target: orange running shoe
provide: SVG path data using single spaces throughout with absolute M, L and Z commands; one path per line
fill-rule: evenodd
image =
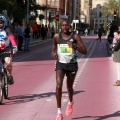
M 69 116 L 71 115 L 73 111 L 72 106 L 73 108 L 73 102 L 72 104 L 68 104 L 67 107 L 66 111 L 66 115 Z
M 63 115 L 59 113 L 58 112 L 56 119 L 57 120 L 63 120 Z

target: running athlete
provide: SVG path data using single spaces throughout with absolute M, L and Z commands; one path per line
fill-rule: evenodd
M 57 106 L 58 110 L 57 111 L 57 115 L 56 120 L 63 120 L 63 117 L 61 109 L 61 105 L 62 89 L 63 81 L 65 74 L 67 77 L 67 87 L 69 98 L 69 99 L 66 111 L 66 115 L 68 116 L 72 114 L 73 108 L 72 109 L 74 101 L 73 100 L 73 85 L 78 68 L 77 57 L 77 52 L 79 52 L 85 55 L 87 54 L 87 50 L 84 45 L 80 36 L 74 32 L 72 32 L 68 29 L 70 29 L 70 25 L 68 20 L 62 20 L 61 25 L 61 32 L 59 34 L 55 34 L 53 38 L 52 52 L 51 54 L 53 58 L 57 59 L 56 62 L 56 69 L 55 67 L 56 75 L 56 94 Z
M 0 13 L 0 53 L 6 52 L 4 53 L 6 54 L 3 54 L 4 61 L 6 65 L 7 72 L 8 78 L 8 84 L 12 85 L 14 82 L 12 75 L 12 57 L 11 55 L 16 53 L 17 51 L 17 47 L 15 38 L 9 27 L 7 27 L 4 31 L 5 24 L 4 24 L 6 20 L 6 18 L 2 15 Z

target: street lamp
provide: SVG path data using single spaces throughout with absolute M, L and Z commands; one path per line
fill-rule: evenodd
M 67 0 L 65 0 L 65 15 L 66 17 L 66 13 L 67 5 Z
M 70 21 L 73 21 L 74 17 L 74 0 L 72 0 L 72 20 Z
M 56 31 L 59 32 L 59 21 L 60 13 L 59 9 L 60 5 L 59 7 L 60 3 L 59 4 L 60 0 L 58 0 L 57 8 L 56 15 L 57 19 L 58 17 L 58 21 L 56 18 Z M 58 13 L 58 14 L 57 15 L 57 13 Z
M 47 24 L 47 7 L 48 1 L 46 0 L 46 26 Z
M 29 22 L 29 0 L 27 0 L 27 10 L 26 21 L 27 25 Z
M 96 19 L 94 19 L 94 32 L 95 30 Z

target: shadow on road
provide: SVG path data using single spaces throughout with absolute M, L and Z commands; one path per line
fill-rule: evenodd
M 120 117 L 120 111 L 119 111 L 115 112 L 115 113 L 102 116 L 86 116 L 73 118 L 71 119 L 76 120 L 74 119 L 78 120 L 77 119 L 90 118 L 96 118 L 93 120 L 103 120 L 108 118 L 116 117 Z M 115 118 L 113 118 L 113 119 L 114 119 Z
M 18 104 L 29 102 L 40 99 L 45 98 L 49 98 L 55 96 L 55 92 L 47 92 L 49 93 L 36 94 L 32 94 L 22 95 L 9 97 L 8 100 L 11 100 L 8 102 L 4 102 L 3 105 L 7 105 Z M 85 92 L 83 91 L 74 91 L 74 95 L 78 94 L 82 92 Z M 64 91 L 63 90 L 63 94 L 68 92 Z

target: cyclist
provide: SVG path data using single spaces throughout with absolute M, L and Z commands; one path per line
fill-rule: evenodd
M 53 38 L 52 55 L 53 58 L 57 58 L 56 65 L 56 69 L 55 67 L 56 73 L 56 94 L 57 106 L 58 110 L 57 111 L 57 115 L 56 120 L 63 120 L 63 116 L 61 110 L 61 105 L 62 89 L 63 81 L 65 74 L 67 77 L 67 88 L 69 97 L 68 106 L 67 104 L 66 114 L 67 116 L 71 115 L 73 110 L 72 107 L 74 102 L 73 101 L 73 85 L 78 68 L 77 57 L 77 51 L 81 53 L 86 55 L 87 54 L 87 50 L 84 45 L 79 35 L 74 32 L 70 31 L 70 25 L 68 20 L 63 20 L 61 23 L 61 32 L 59 34 L 55 34 Z
M 3 53 L 4 51 L 3 57 L 4 63 L 5 61 L 7 71 L 8 79 L 8 84 L 12 85 L 14 82 L 12 75 L 12 54 L 15 54 L 17 51 L 17 46 L 15 38 L 10 28 L 8 27 L 7 26 L 5 30 L 5 24 L 6 18 L 2 15 L 0 13 L 0 53 Z

